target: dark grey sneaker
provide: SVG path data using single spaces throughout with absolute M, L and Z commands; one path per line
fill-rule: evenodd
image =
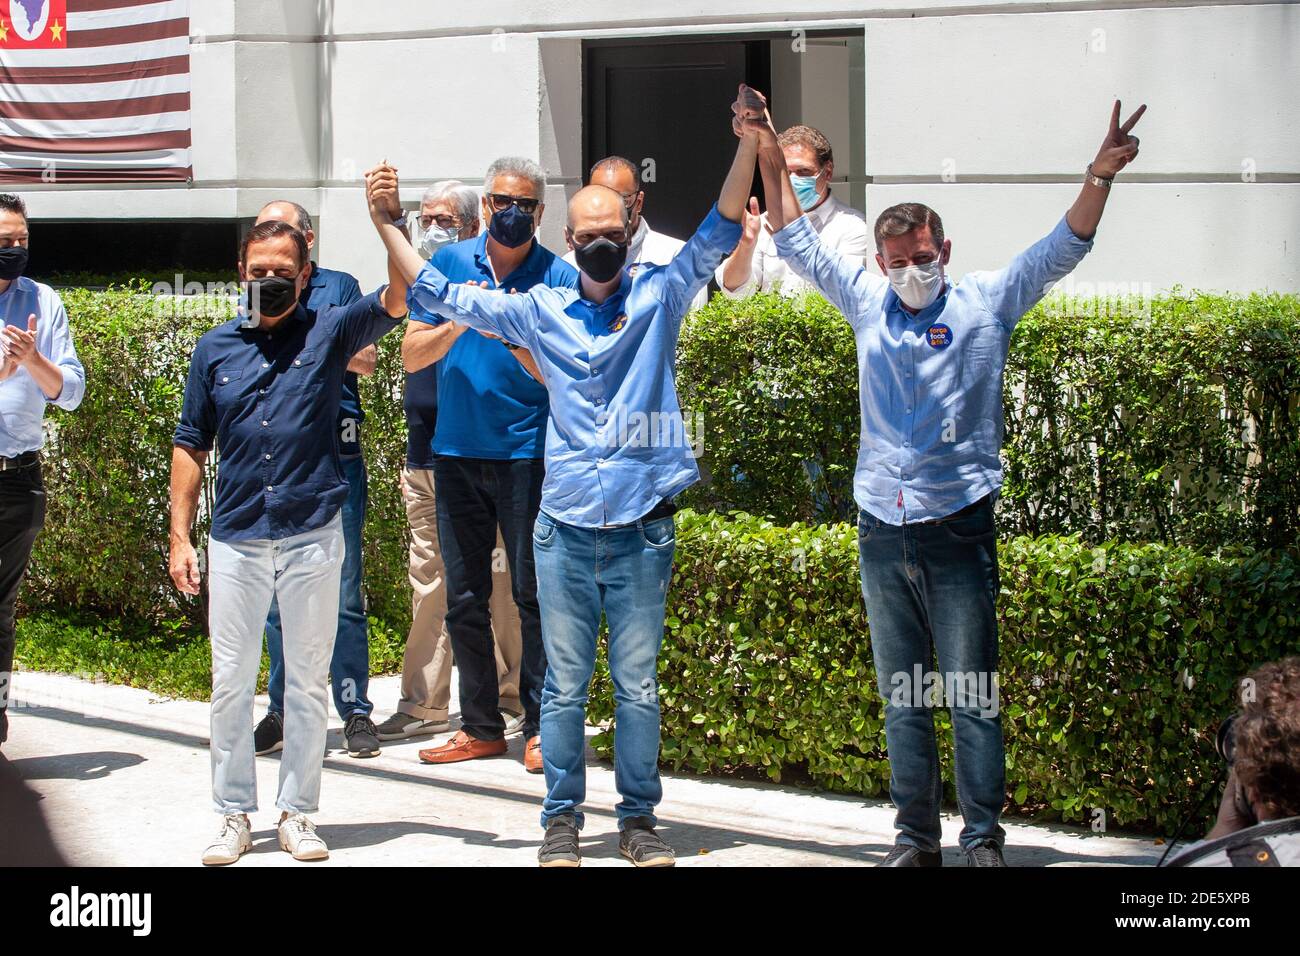
M 354 712 L 346 721 L 344 731 L 346 748 L 350 756 L 357 758 L 373 757 L 379 755 L 380 743 L 375 725 L 368 715 Z
M 974 867 L 1007 867 L 1001 848 L 996 842 L 989 840 L 974 845 L 966 850 L 967 865 Z
M 283 749 L 283 724 L 281 715 L 274 712 L 268 712 L 254 730 L 254 742 L 256 755 L 265 755 Z
M 619 846 L 620 853 L 637 867 L 671 867 L 675 865 L 675 855 L 671 847 L 658 836 L 649 817 L 632 817 L 624 821 L 620 835 Z
M 540 867 L 579 867 L 581 863 L 577 825 L 575 816 L 567 814 L 552 818 L 547 821 L 545 838 L 538 851 L 538 862 Z
M 900 843 L 895 845 L 884 859 L 876 866 L 883 867 L 942 867 L 942 853 L 937 851 L 926 851 L 914 846 Z

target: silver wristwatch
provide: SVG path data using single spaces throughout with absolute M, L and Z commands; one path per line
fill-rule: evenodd
M 1085 176 L 1085 182 L 1108 190 L 1113 185 L 1113 179 L 1109 179 L 1096 176 L 1092 171 L 1092 164 L 1089 163 Z

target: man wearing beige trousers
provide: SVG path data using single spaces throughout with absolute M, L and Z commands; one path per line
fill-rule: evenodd
M 437 416 L 437 361 L 407 374 L 404 401 L 408 433 L 407 463 L 400 480 L 410 528 L 409 579 L 412 589 L 412 620 L 404 657 L 400 701 L 396 712 L 377 727 L 381 742 L 450 731 L 449 715 L 452 649 L 445 623 L 446 584 L 438 536 L 433 471 L 432 439 Z M 512 598 L 511 577 L 499 533 L 493 561 L 493 584 L 490 608 L 499 685 L 499 703 L 509 735 L 521 728 L 523 708 L 519 700 L 519 678 L 522 653 L 520 617 Z M 479 231 L 478 196 L 472 188 L 451 181 L 436 184 L 426 192 L 421 205 L 419 250 L 428 259 L 444 244 L 476 237 Z

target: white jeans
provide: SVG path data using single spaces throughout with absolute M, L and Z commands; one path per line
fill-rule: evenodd
M 257 809 L 253 722 L 253 708 L 266 619 L 274 595 L 281 611 L 285 668 L 284 750 L 281 756 L 277 807 L 288 812 L 313 812 L 317 809 L 328 718 L 327 676 L 337 629 L 340 577 L 345 548 L 340 514 L 321 529 L 282 539 L 229 542 L 210 540 L 208 549 L 210 626 L 212 651 L 211 758 L 214 807 L 219 813 L 253 812 Z

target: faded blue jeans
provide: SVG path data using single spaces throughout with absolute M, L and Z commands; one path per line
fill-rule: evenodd
M 993 504 L 989 498 L 937 522 L 891 525 L 862 511 L 859 516 L 860 572 L 879 692 L 886 704 L 886 736 L 891 769 L 890 796 L 896 808 L 897 842 L 933 852 L 940 848 L 940 806 L 942 791 L 932 708 L 947 703 L 952 716 L 958 801 L 965 823 L 959 839 L 963 850 L 988 839 L 1002 845 L 1005 834 L 998 822 L 1005 798 L 1005 763 L 996 674 L 998 653 L 995 602 L 999 587 Z M 942 704 L 933 688 L 943 690 Z M 937 653 L 938 672 L 931 671 Z
M 278 809 L 307 813 L 317 811 L 328 718 L 327 674 L 335 640 L 340 574 L 345 552 L 341 518 L 337 514 L 324 528 L 285 538 L 227 542 L 209 540 L 209 622 L 212 659 L 211 736 L 210 752 L 214 806 L 218 813 L 248 813 L 257 809 L 253 735 L 250 731 L 261 655 L 263 629 L 273 598 L 283 611 L 285 680 L 284 749 L 280 763 Z
M 615 783 L 621 799 L 615 808 L 620 828 L 629 817 L 654 818 L 654 810 L 663 796 L 658 770 L 660 715 L 657 688 L 657 662 L 664 631 L 665 604 L 675 545 L 673 517 L 612 528 L 587 529 L 561 523 L 541 511 L 535 521 L 533 539 L 542 635 L 548 662 L 541 703 L 541 746 L 547 791 L 541 817 L 543 828 L 551 817 L 572 813 L 582 827 L 585 792 L 585 710 L 596 657 L 597 638 L 603 610 L 609 625 L 608 659 L 615 697 Z
M 341 468 L 349 486 L 349 494 L 340 511 L 345 542 L 345 555 L 342 567 L 336 641 L 330 667 L 331 690 L 337 712 L 345 721 L 354 713 L 369 715 L 374 709 L 368 697 L 369 656 L 367 619 L 363 595 L 363 533 L 368 501 L 367 475 L 364 458 L 357 456 L 341 459 Z M 271 712 L 283 715 L 285 678 L 282 645 L 282 628 L 278 603 L 273 600 L 266 622 L 266 639 L 269 662 L 268 691 Z

